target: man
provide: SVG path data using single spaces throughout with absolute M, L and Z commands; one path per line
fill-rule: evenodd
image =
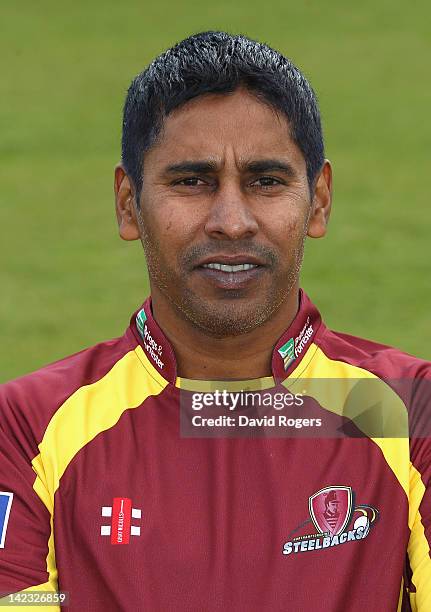
M 4 386 L 1 392 L 2 422 L 0 591 L 13 597 L 59 590 L 66 593 L 69 610 L 232 611 L 326 610 L 431 610 L 431 499 L 429 490 L 431 446 L 427 436 L 406 437 L 407 413 L 416 423 L 420 402 L 403 383 L 429 378 L 431 365 L 388 347 L 328 330 L 298 282 L 305 237 L 319 238 L 325 234 L 330 212 L 332 184 L 330 163 L 325 159 L 319 113 L 312 88 L 289 60 L 265 45 L 218 31 L 192 35 L 156 59 L 130 86 L 124 109 L 122 163 L 115 168 L 116 210 L 121 238 L 143 241 L 152 294 L 134 315 L 123 337 L 96 346 Z

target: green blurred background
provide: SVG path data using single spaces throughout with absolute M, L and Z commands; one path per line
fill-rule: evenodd
M 319 96 L 328 155 L 334 165 L 335 187 L 333 215 L 328 238 L 307 244 L 302 283 L 332 328 L 388 343 L 425 358 L 431 359 L 430 306 L 431 286 L 429 237 L 431 218 L 427 181 L 430 175 L 431 125 L 430 35 L 431 5 L 423 0 L 408 8 L 404 2 L 365 0 L 359 3 L 308 1 L 219 0 L 210 4 L 191 2 L 84 1 L 64 2 L 23 0 L 0 5 L 0 55 L 2 67 L 0 84 L 1 220 L 0 381 L 15 377 L 99 341 L 122 334 L 132 311 L 142 302 L 148 291 L 144 260 L 140 245 L 118 239 L 113 204 L 113 167 L 120 157 L 121 117 L 123 101 L 129 82 L 154 56 L 193 32 L 214 28 L 244 33 L 282 50 L 305 72 Z

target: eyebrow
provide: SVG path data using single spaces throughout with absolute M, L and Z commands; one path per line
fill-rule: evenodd
M 261 159 L 251 161 L 240 165 L 240 169 L 256 174 L 271 171 L 276 171 L 284 173 L 287 177 L 294 177 L 296 173 L 293 167 L 287 162 L 275 159 Z M 200 160 L 196 161 L 185 161 L 169 165 L 163 170 L 167 174 L 191 173 L 202 174 L 217 171 L 219 166 L 215 160 Z
M 270 171 L 278 171 L 283 173 L 289 177 L 294 177 L 296 173 L 292 165 L 287 162 L 275 159 L 264 159 L 252 161 L 246 164 L 245 167 L 249 172 L 256 173 L 262 173 Z
M 217 163 L 213 160 L 204 160 L 200 161 L 186 161 L 170 165 L 166 167 L 164 171 L 168 174 L 189 173 L 205 173 L 212 172 L 217 170 Z

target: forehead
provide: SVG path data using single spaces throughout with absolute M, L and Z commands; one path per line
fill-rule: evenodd
M 230 153 L 232 157 L 242 160 L 275 156 L 287 159 L 298 166 L 306 167 L 303 155 L 291 137 L 289 123 L 285 115 L 243 89 L 239 89 L 231 94 L 207 94 L 191 100 L 167 116 L 158 141 L 146 154 L 144 168 L 148 161 L 157 164 L 174 162 L 180 159 L 203 159 L 212 158 L 222 160 Z

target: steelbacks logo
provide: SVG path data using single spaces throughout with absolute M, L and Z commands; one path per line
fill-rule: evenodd
M 310 518 L 300 525 L 289 534 L 289 540 L 284 545 L 282 551 L 284 555 L 328 548 L 344 544 L 348 542 L 365 539 L 379 518 L 379 510 L 367 504 L 355 505 L 355 494 L 349 486 L 331 486 L 326 487 L 309 497 L 309 508 Z M 316 533 L 300 535 L 292 538 L 295 533 L 304 529 L 308 524 L 313 524 L 316 529 Z M 353 525 L 348 529 L 352 521 Z
M 286 371 L 291 364 L 302 352 L 307 344 L 313 333 L 313 327 L 310 323 L 310 319 L 308 316 L 307 320 L 300 333 L 296 338 L 290 338 L 283 346 L 278 349 L 278 351 L 284 362 L 284 368 Z

